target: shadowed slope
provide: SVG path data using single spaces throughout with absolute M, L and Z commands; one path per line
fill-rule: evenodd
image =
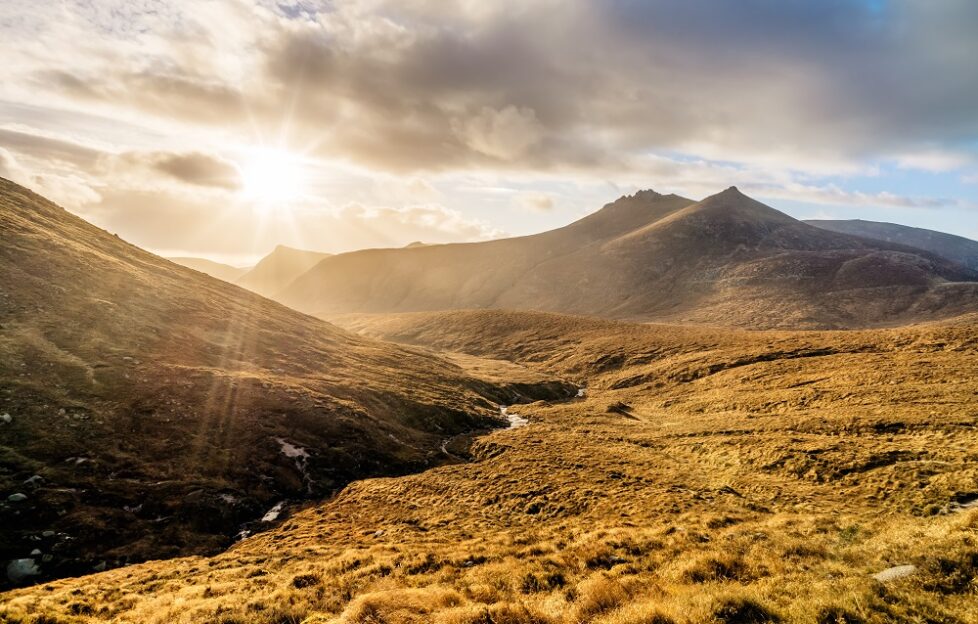
M 854 220 L 808 220 L 804 222 L 823 229 L 922 249 L 963 265 L 974 270 L 978 270 L 978 241 L 941 232 L 889 223 L 856 219 Z
M 495 403 L 514 394 L 511 388 L 474 378 L 456 364 L 429 353 L 361 338 L 238 288 L 149 254 L 87 223 L 25 189 L 0 179 L 0 469 L 0 561 L 30 558 L 44 576 L 88 572 L 93 566 L 221 549 L 249 521 L 249 529 L 276 502 L 322 497 L 352 480 L 370 475 L 403 473 L 450 460 L 439 448 L 448 436 L 499 423 Z M 545 387 L 543 397 L 567 391 L 559 384 Z
M 622 234 L 653 217 L 664 215 L 690 204 L 692 200 L 643 192 L 608 205 L 601 211 L 567 227 L 531 236 L 468 244 L 433 245 L 403 249 L 372 249 L 338 255 L 327 259 L 299 278 L 278 298 L 286 303 L 310 312 L 428 310 L 464 307 L 497 307 L 506 304 L 507 294 L 523 280 L 532 280 L 534 267 L 598 244 L 609 237 Z M 515 307 L 542 308 L 561 304 L 552 286 L 534 291 L 535 298 L 524 299 Z
M 975 309 L 978 304 L 978 273 L 919 249 L 825 231 L 792 218 L 730 189 L 699 202 L 645 191 L 622 199 L 569 226 L 540 235 L 480 243 L 355 252 L 326 259 L 297 280 L 279 296 L 284 303 L 315 314 L 416 311 L 468 308 L 526 309 L 594 315 L 620 319 L 681 321 L 751 327 L 837 327 L 877 325 L 944 317 Z

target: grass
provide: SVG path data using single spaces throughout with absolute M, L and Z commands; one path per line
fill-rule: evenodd
M 401 347 L 359 337 L 228 284 L 176 265 L 128 244 L 22 188 L 0 178 L 0 413 L 11 417 L 0 425 L 0 562 L 35 556 L 45 580 L 151 559 L 223 551 L 243 528 L 253 532 L 268 526 L 259 520 L 272 506 L 287 500 L 289 509 L 330 496 L 350 481 L 370 476 L 403 474 L 458 460 L 440 450 L 446 438 L 498 425 L 497 402 L 521 394 L 544 398 L 566 395 L 568 388 L 540 373 L 470 357 L 457 364 L 421 349 Z M 283 453 L 283 444 L 315 451 L 300 461 Z M 27 496 L 25 501 L 7 503 L 12 494 Z M 0 574 L 0 589 L 7 586 L 7 574 Z
M 978 371 L 976 318 L 895 330 L 856 332 L 759 333 L 620 324 L 545 315 L 474 312 L 356 320 L 360 330 L 486 358 L 505 359 L 588 385 L 585 399 L 535 403 L 513 408 L 532 425 L 481 436 L 467 449 L 474 461 L 438 467 L 415 475 L 353 482 L 332 499 L 297 513 L 279 528 L 243 541 L 219 556 L 153 562 L 3 594 L 0 613 L 11 622 L 199 622 L 363 624 L 445 623 L 629 624 L 974 622 L 978 602 L 978 510 L 953 511 L 952 503 L 978 494 Z M 902 563 L 916 565 L 917 573 L 884 584 L 871 574 Z

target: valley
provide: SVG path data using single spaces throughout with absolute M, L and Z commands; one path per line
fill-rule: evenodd
M 0 0 L 0 624 L 978 624 L 978 3 L 974 0 L 698 1 L 248 0 Z
M 490 362 L 502 359 L 587 387 L 584 396 L 566 402 L 540 401 L 513 408 L 528 424 L 479 436 L 468 449 L 469 461 L 396 478 L 359 480 L 328 501 L 297 512 L 277 528 L 240 542 L 221 555 L 152 562 L 6 594 L 1 612 L 14 623 L 42 613 L 56 621 L 222 622 L 459 623 L 819 622 L 971 621 L 978 561 L 976 490 L 976 317 L 908 328 L 849 332 L 759 332 L 623 323 L 536 313 L 475 311 L 346 318 L 341 323 L 369 334 Z

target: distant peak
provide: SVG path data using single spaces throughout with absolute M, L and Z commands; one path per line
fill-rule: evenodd
M 628 198 L 637 199 L 656 199 L 662 197 L 661 194 L 651 189 L 642 189 L 644 190 L 639 190 L 631 196 L 627 196 Z
M 275 248 L 272 253 L 290 253 L 313 254 L 324 254 L 327 252 L 314 251 L 312 250 L 302 249 L 281 244 L 277 244 Z
M 750 197 L 743 193 L 735 186 L 731 186 L 720 192 L 703 199 L 702 202 L 707 202 L 712 203 L 717 201 L 721 201 L 726 203 L 733 202 L 741 203 L 745 201 L 754 201 Z

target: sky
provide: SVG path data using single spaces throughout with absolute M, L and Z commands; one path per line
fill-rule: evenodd
M 930 228 L 978 239 L 978 3 L 971 0 L 493 0 L 0 0 L 0 175 L 24 184 L 124 239 L 163 255 L 199 256 L 236 264 L 250 264 L 279 244 L 332 252 L 424 242 L 472 241 L 537 232 L 572 222 L 620 196 L 645 188 L 699 199 L 736 184 L 742 191 L 797 218 L 862 218 Z

